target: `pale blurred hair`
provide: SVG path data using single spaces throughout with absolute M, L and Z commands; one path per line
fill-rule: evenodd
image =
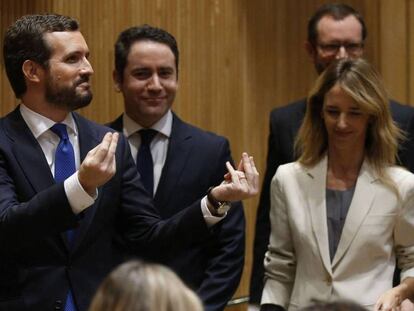
M 335 85 L 339 85 L 342 90 L 353 99 L 361 111 L 369 115 L 369 124 L 367 130 L 365 146 L 365 156 L 380 180 L 398 194 L 397 188 L 386 173 L 386 168 L 395 164 L 397 159 L 398 143 L 406 137 L 394 122 L 391 115 L 387 93 L 381 78 L 377 71 L 365 59 L 343 59 L 332 63 L 318 78 L 308 97 L 305 117 L 295 142 L 295 152 L 299 156 L 298 161 L 306 167 L 315 166 L 325 155 L 328 148 L 328 137 L 322 116 L 322 112 L 325 96 Z
M 125 263 L 121 265 L 108 275 L 98 289 L 92 301 L 89 311 L 202 311 L 203 309 L 201 302 L 197 295 L 185 285 L 173 271 L 164 266 L 156 264 L 145 263 L 141 261 L 134 260 Z

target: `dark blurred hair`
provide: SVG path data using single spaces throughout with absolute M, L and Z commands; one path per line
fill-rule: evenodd
M 48 68 L 48 61 L 51 55 L 51 50 L 44 38 L 44 34 L 51 32 L 76 31 L 80 28 L 78 22 L 70 17 L 54 14 L 41 14 L 37 15 L 26 15 L 20 18 L 8 28 L 4 39 L 3 52 L 4 61 L 7 75 L 16 97 L 19 98 L 26 92 L 26 85 L 22 69 L 23 63 L 27 60 L 31 60 L 41 65 L 45 68 Z
M 177 43 L 173 35 L 162 29 L 158 28 L 145 24 L 144 25 L 132 27 L 127 29 L 120 33 L 115 44 L 115 67 L 118 77 L 119 81 L 123 82 L 123 73 L 125 68 L 127 64 L 127 58 L 129 54 L 131 46 L 138 41 L 152 41 L 164 44 L 168 46 L 171 50 L 174 55 L 177 75 L 178 75 L 179 56 L 179 52 L 178 48 Z
M 335 20 L 342 20 L 351 15 L 353 15 L 360 23 L 362 27 L 362 41 L 366 41 L 365 40 L 367 36 L 367 31 L 365 23 L 363 17 L 354 9 L 350 6 L 345 4 L 337 3 L 328 3 L 320 7 L 313 15 L 310 19 L 308 23 L 308 41 L 314 46 L 316 46 L 318 35 L 317 27 L 318 23 L 323 17 L 327 16 L 331 16 Z
M 300 309 L 300 311 L 366 311 L 368 310 L 355 302 L 344 300 L 337 300 L 339 301 L 330 302 L 314 301 L 313 303 L 306 307 Z

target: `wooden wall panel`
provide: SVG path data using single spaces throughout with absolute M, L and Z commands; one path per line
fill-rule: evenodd
M 408 91 L 407 84 L 409 72 L 408 59 L 408 20 L 407 8 L 408 2 L 404 0 L 391 1 L 380 1 L 380 29 L 379 27 L 381 57 L 380 64 L 380 70 L 384 76 L 384 80 L 386 84 L 391 96 L 401 102 L 407 102 L 408 96 Z
M 113 45 L 119 32 L 129 26 L 147 23 L 167 29 L 177 38 L 181 54 L 178 96 L 174 104 L 175 111 L 184 119 L 194 124 L 228 137 L 236 160 L 244 149 L 254 155 L 260 172 L 264 173 L 267 143 L 269 111 L 274 108 L 305 96 L 316 76 L 313 66 L 304 48 L 307 21 L 315 9 L 327 1 L 321 0 L 121 0 L 1 0 L 0 5 L 0 39 L 3 40 L 5 29 L 18 17 L 27 13 L 54 12 L 73 16 L 80 21 L 82 30 L 91 51 L 91 62 L 95 72 L 92 80 L 94 96 L 92 104 L 80 112 L 86 116 L 101 123 L 110 121 L 122 112 L 122 97 L 115 92 L 112 81 L 113 59 Z M 373 0 L 349 0 L 345 1 L 361 12 L 367 22 L 368 34 L 365 55 L 382 73 L 392 96 L 402 102 L 414 104 L 414 0 L 379 1 Z M 236 296 L 240 297 L 248 295 L 248 282 L 250 273 L 252 246 L 257 198 L 245 202 L 247 222 L 247 243 L 245 273 Z M 15 107 L 16 103 L 6 77 L 3 64 L 1 64 L 2 73 L 0 77 L 0 114 L 4 115 Z M 245 306 L 233 306 L 230 310 L 244 310 Z

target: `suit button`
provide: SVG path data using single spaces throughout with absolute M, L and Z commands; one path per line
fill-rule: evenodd
M 62 310 L 62 300 L 56 300 L 55 303 L 55 308 L 53 309 L 58 310 Z
M 332 277 L 329 275 L 328 275 L 325 280 L 328 285 L 331 285 L 332 283 Z

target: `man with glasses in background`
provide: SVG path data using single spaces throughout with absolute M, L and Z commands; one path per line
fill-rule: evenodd
M 279 165 L 292 162 L 296 159 L 294 152 L 294 141 L 298 130 L 302 122 L 306 108 L 306 98 L 292 103 L 284 107 L 274 109 L 270 115 L 270 131 L 268 141 L 267 167 L 265 175 L 257 214 L 254 244 L 253 266 L 250 287 L 250 310 L 255 310 L 260 303 L 264 282 L 264 257 L 269 242 L 270 226 L 269 212 L 270 208 L 270 183 Z M 365 23 L 361 15 L 350 6 L 343 4 L 325 4 L 317 10 L 308 22 L 308 36 L 305 46 L 307 51 L 313 62 L 317 72 L 319 75 L 333 60 L 345 58 L 358 58 L 363 56 L 365 40 L 367 36 L 367 31 Z M 391 100 L 390 107 L 393 118 L 406 133 L 408 139 L 399 146 L 399 163 L 414 173 L 414 143 L 413 139 L 414 127 L 414 109 Z

